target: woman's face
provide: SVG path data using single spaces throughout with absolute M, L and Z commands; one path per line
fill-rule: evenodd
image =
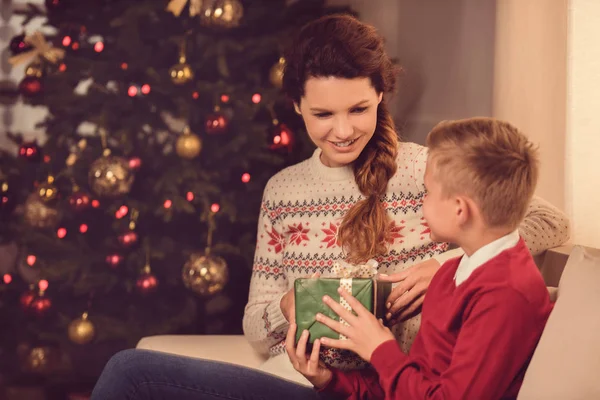
M 383 96 L 374 89 L 369 78 L 362 78 L 348 79 L 333 77 L 326 77 L 315 78 L 311 77 L 306 82 L 304 95 L 301 99 L 300 104 L 296 104 L 296 110 L 302 115 L 310 138 L 322 150 L 321 161 L 328 167 L 340 167 L 351 163 L 356 160 L 374 133 L 377 125 L 377 108 Z

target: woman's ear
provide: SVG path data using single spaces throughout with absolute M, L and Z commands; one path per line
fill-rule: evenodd
M 300 107 L 298 103 L 294 102 L 294 107 L 295 111 L 298 115 L 302 115 L 301 112 Z
M 381 102 L 383 98 L 383 92 L 381 92 L 380 91 L 379 96 L 378 104 L 381 103 Z

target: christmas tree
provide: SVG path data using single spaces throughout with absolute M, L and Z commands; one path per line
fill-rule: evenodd
M 49 116 L 38 125 L 47 133 L 45 143 L 25 141 L 22 131 L 8 134 L 19 147 L 18 154 L 3 153 L 0 166 L 1 238 L 4 252 L 14 257 L 4 261 L 0 308 L 4 326 L 0 345 L 35 371 L 50 364 L 50 353 L 36 361 L 34 352 L 45 348 L 60 352 L 54 359 L 85 360 L 95 347 L 120 348 L 133 346 L 143 336 L 167 333 L 239 333 L 249 283 L 261 195 L 267 180 L 279 170 L 308 157 L 312 150 L 301 121 L 281 91 L 283 48 L 299 26 L 324 14 L 349 10 L 327 7 L 323 1 L 241 0 L 47 0 L 44 8 L 29 4 L 25 10 L 24 34 L 11 40 L 12 63 L 27 65 L 18 91 L 26 104 L 47 106 Z M 47 24 L 41 32 L 27 31 L 27 24 L 36 16 L 47 16 Z

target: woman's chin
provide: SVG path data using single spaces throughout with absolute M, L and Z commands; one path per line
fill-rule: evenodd
M 338 152 L 329 150 L 322 153 L 322 160 L 324 164 L 330 167 L 340 167 L 351 164 L 357 159 L 360 154 L 361 153 L 356 151 L 350 152 Z

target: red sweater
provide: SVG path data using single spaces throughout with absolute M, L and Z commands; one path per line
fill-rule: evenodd
M 487 400 L 516 398 L 527 366 L 540 337 L 552 307 L 545 284 L 522 238 L 515 247 L 504 251 L 475 270 L 466 281 L 456 287 L 454 277 L 461 258 L 445 262 L 431 282 L 423 305 L 421 327 L 408 356 L 403 353 L 395 341 L 389 341 L 382 344 L 372 353 L 371 363 L 374 369 L 355 371 L 334 370 L 332 380 L 322 391 L 336 398 L 351 399 L 396 399 L 400 400 L 447 399 Z

